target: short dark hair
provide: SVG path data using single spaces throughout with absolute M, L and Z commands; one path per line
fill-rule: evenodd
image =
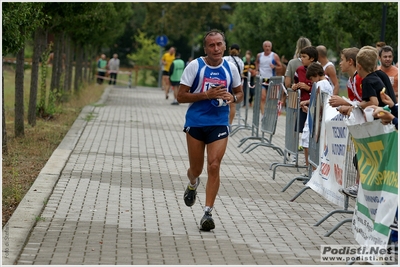
M 316 62 L 312 62 L 307 68 L 306 77 L 308 80 L 312 80 L 309 78 L 313 77 L 324 76 L 325 74 L 324 70 L 321 64 L 320 64 Z
M 379 52 L 379 57 L 381 57 L 382 52 L 391 52 L 393 56 L 394 54 L 394 52 L 392 47 L 388 45 L 386 45 L 382 47 Z
M 209 31 L 203 36 L 203 47 L 207 46 L 206 45 L 206 40 L 205 42 L 206 37 L 208 37 L 210 35 L 220 34 L 223 38 L 223 40 L 226 44 L 225 37 L 225 36 L 223 32 L 217 29 L 213 29 Z
M 306 54 L 310 57 L 308 58 L 313 58 L 313 62 L 317 62 L 318 60 L 318 51 L 315 46 L 308 46 L 301 49 L 300 54 Z

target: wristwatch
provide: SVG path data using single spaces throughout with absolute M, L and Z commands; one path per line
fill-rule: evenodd
M 235 94 L 233 94 L 234 100 L 233 102 L 237 102 L 237 98 Z

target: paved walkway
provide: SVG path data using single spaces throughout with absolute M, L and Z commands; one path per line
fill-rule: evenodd
M 211 233 L 198 230 L 205 198 L 206 169 L 202 175 L 196 204 L 190 208 L 184 205 L 183 193 L 187 183 L 186 172 L 188 165 L 185 135 L 182 131 L 187 104 L 176 106 L 170 104 L 172 100 L 166 100 L 159 88 L 112 88 L 105 96 L 104 105 L 96 105 L 84 118 L 80 116 L 79 120 L 88 122 L 82 124 L 76 145 L 67 159 L 55 187 L 23 248 L 16 264 L 124 264 L 133 265 L 162 264 L 185 265 L 194 264 L 207 265 L 211 264 L 252 265 L 320 264 L 320 245 L 354 244 L 350 224 L 345 225 L 329 237 L 322 236 L 345 217 L 339 214 L 332 216 L 319 227 L 313 227 L 314 223 L 338 207 L 329 203 L 313 191 L 308 190 L 294 202 L 287 201 L 304 186 L 299 182 L 295 183 L 284 193 L 279 192 L 288 182 L 300 173 L 294 168 L 278 168 L 276 179 L 272 180 L 272 173 L 269 169 L 271 162 L 283 162 L 283 158 L 271 148 L 259 147 L 248 154 L 242 154 L 237 146 L 241 138 L 249 136 L 250 131 L 242 130 L 230 138 L 221 169 L 221 185 L 213 213 L 216 227 Z M 281 116 L 278 121 L 273 143 L 283 148 L 285 116 Z

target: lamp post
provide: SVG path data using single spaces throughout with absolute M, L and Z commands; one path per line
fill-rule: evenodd
M 383 3 L 385 4 L 382 4 L 382 17 L 381 28 L 381 32 L 380 41 L 384 42 L 385 38 L 386 19 L 387 17 L 387 4 Z
M 163 48 L 164 47 L 160 46 L 159 64 L 160 65 L 158 77 L 158 87 L 162 87 L 162 73 L 163 65 L 161 61 L 163 53 Z M 161 29 L 161 35 L 163 34 L 164 18 L 164 16 L 165 12 L 163 8 L 162 12 L 162 16 Z

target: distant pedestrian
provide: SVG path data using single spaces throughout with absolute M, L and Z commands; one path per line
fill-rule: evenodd
M 116 54 L 113 54 L 113 58 L 110 59 L 108 63 L 108 67 L 110 75 L 110 79 L 109 84 L 115 85 L 116 83 L 118 71 L 119 71 L 120 61 L 118 58 L 118 54 L 114 53 Z
M 189 57 L 187 62 L 185 64 L 185 68 L 193 59 L 193 57 Z
M 106 55 L 104 54 L 102 54 L 97 63 L 97 82 L 98 84 L 102 84 L 104 80 L 105 75 L 107 71 L 106 66 L 107 68 L 107 64 Z
M 229 50 L 229 56 L 225 56 L 224 59 L 232 63 L 236 66 L 238 70 L 240 75 L 242 75 L 244 68 L 244 64 L 242 60 L 239 57 L 240 52 L 240 48 L 238 44 L 232 44 Z M 230 107 L 229 122 L 231 126 L 236 113 L 236 103 L 232 103 L 231 102 Z
M 339 93 L 339 82 L 336 73 L 336 69 L 334 65 L 327 57 L 327 50 L 325 46 L 321 45 L 320 45 L 316 47 L 318 51 L 318 61 L 322 66 L 326 75 L 328 76 L 330 82 L 334 88 L 333 93 L 333 95 L 338 95 Z
M 170 48 L 162 57 L 161 61 L 163 65 L 162 80 L 162 90 L 166 91 L 165 92 L 165 97 L 167 100 L 169 96 L 169 92 L 171 85 L 169 79 L 169 70 L 171 65 L 175 58 L 176 49 L 174 47 L 170 47 Z
M 181 57 L 180 53 L 176 53 L 175 58 L 175 59 L 172 63 L 169 70 L 169 77 L 173 92 L 174 92 L 174 99 L 172 103 L 170 104 L 175 105 L 179 105 L 178 100 L 177 102 L 177 97 L 180 84 L 181 77 L 184 69 L 185 68 L 185 64 Z
M 261 96 L 261 113 L 264 114 L 264 109 L 266 101 L 267 93 L 269 82 L 269 78 L 276 76 L 276 69 L 281 67 L 280 57 L 276 53 L 272 52 L 272 43 L 269 41 L 264 41 L 263 46 L 263 52 L 257 54 L 256 63 L 256 70 L 260 75 L 263 81 L 262 86 L 263 88 Z

